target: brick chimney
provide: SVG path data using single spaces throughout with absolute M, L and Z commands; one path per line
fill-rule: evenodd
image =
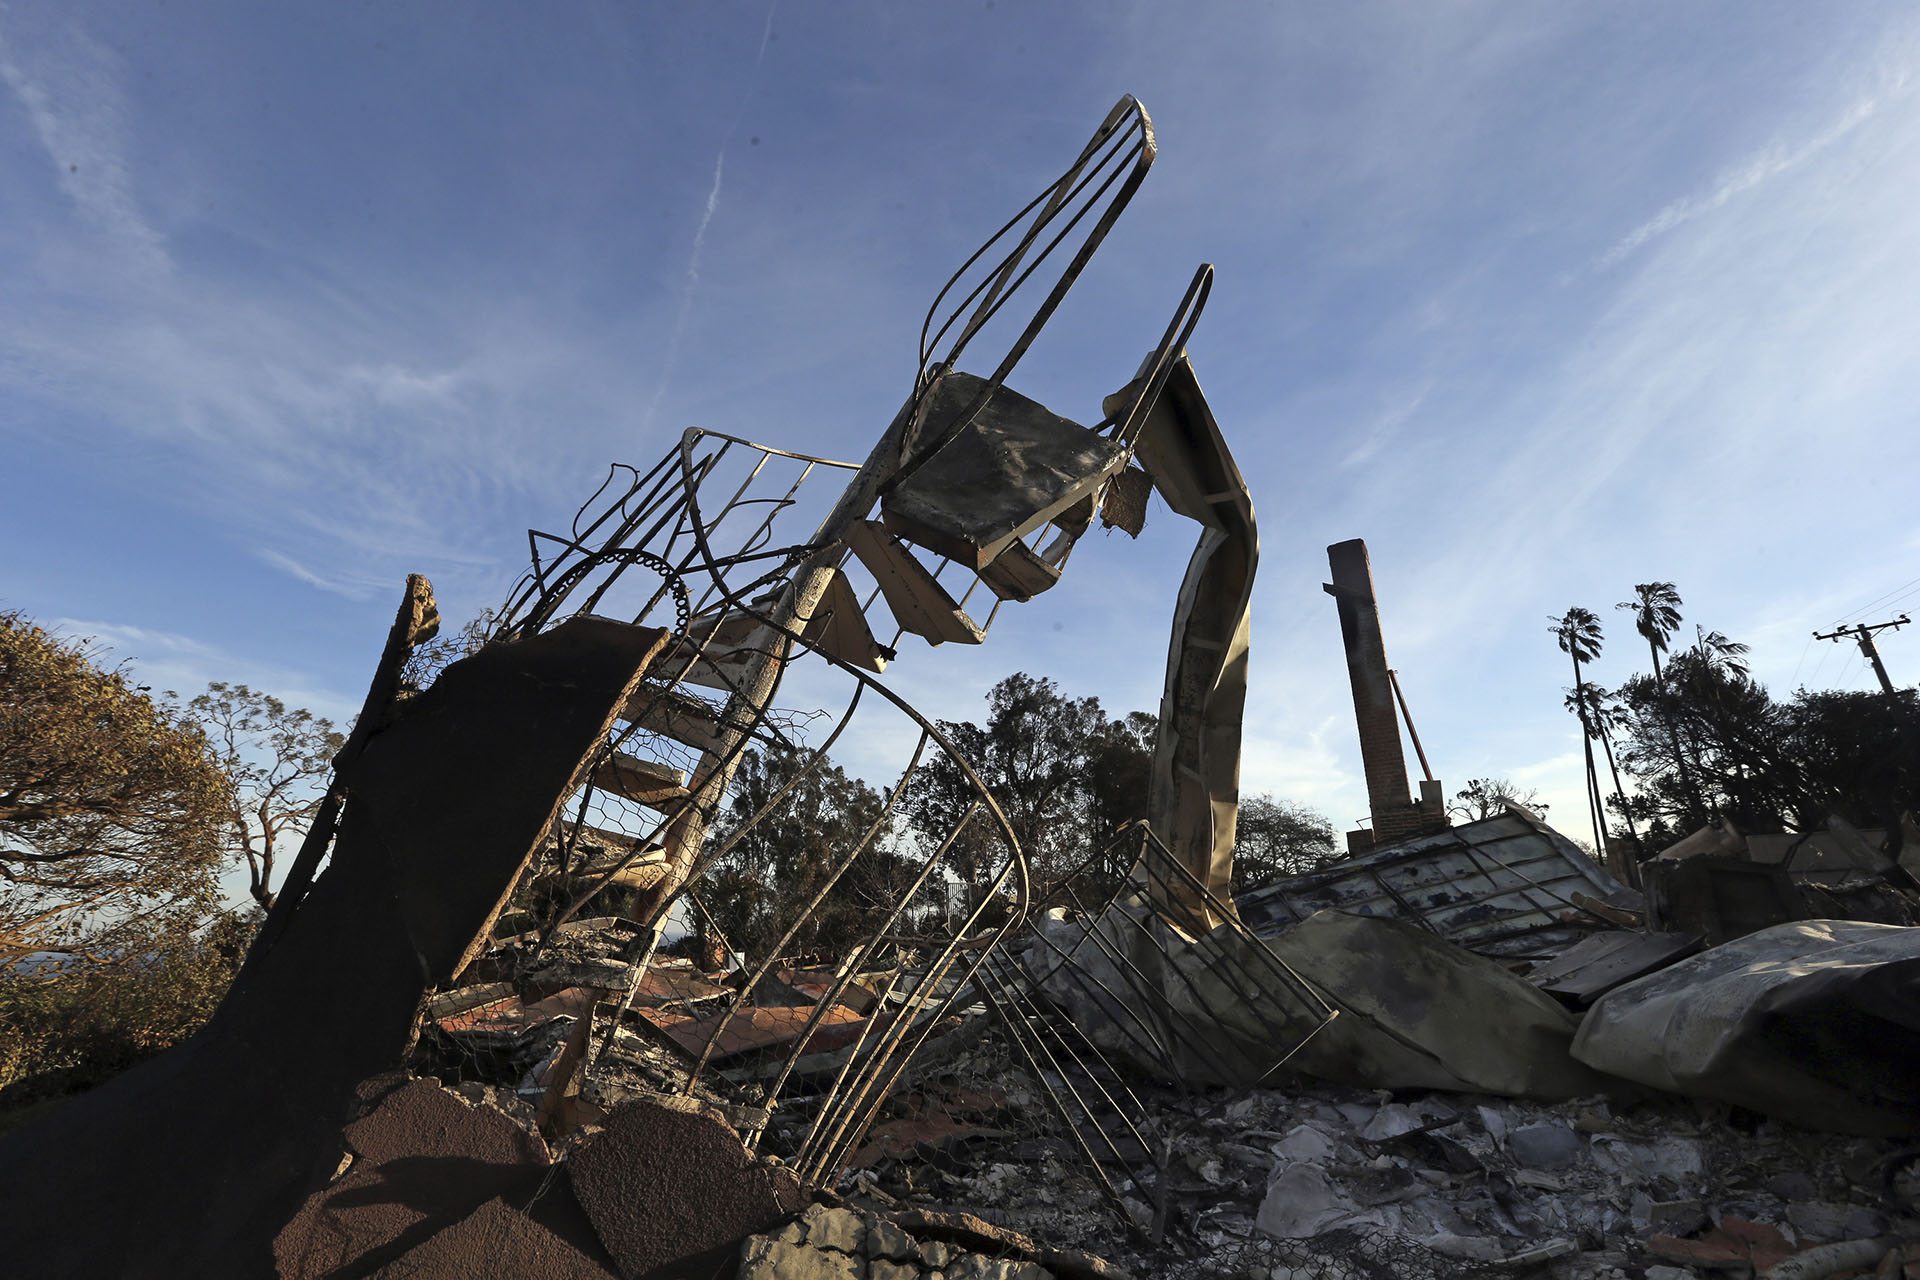
M 1365 540 L 1355 539 L 1330 545 L 1327 549 L 1333 580 L 1323 588 L 1336 599 L 1348 664 L 1373 825 L 1372 832 L 1358 831 L 1348 833 L 1349 850 L 1357 852 L 1427 833 L 1448 825 L 1438 783 L 1422 783 L 1423 802 L 1416 804 L 1410 793 L 1394 693 L 1390 679 Z

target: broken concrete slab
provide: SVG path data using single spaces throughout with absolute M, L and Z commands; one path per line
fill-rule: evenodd
M 1720 946 L 1604 995 L 1587 1013 L 1573 1046 L 1574 1056 L 1597 1069 L 1672 1092 L 1717 1099 L 1773 1114 L 1811 1128 L 1866 1134 L 1920 1132 L 1920 966 L 1920 929 L 1857 922 L 1821 921 L 1776 925 Z
M 550 1157 L 541 1137 L 490 1106 L 474 1106 L 431 1081 L 386 1075 L 366 1082 L 360 1090 L 370 1109 L 345 1127 L 340 1136 L 353 1159 L 344 1174 L 313 1195 L 273 1238 L 274 1274 L 293 1280 L 373 1269 L 458 1221 L 488 1200 L 503 1195 L 528 1200 L 546 1175 Z
M 613 1271 L 496 1197 L 456 1224 L 440 1231 L 373 1273 L 371 1280 L 465 1280 L 482 1275 L 529 1280 L 614 1280 Z
M 743 1242 L 739 1257 L 738 1280 L 869 1280 L 863 1260 L 815 1248 L 805 1243 L 788 1242 L 764 1236 L 752 1236 Z
M 1267 942 L 1275 954 L 1341 1014 L 1309 1040 L 1287 1064 L 1288 1069 L 1327 1079 L 1387 1088 L 1419 1087 L 1559 1099 L 1606 1091 L 1608 1079 L 1572 1057 L 1570 1050 L 1577 1023 L 1559 1004 L 1502 967 L 1398 920 L 1323 911 Z
M 659 1266 L 731 1245 L 800 1207 L 800 1187 L 787 1170 L 755 1161 L 732 1131 L 715 1118 L 637 1101 L 623 1104 L 608 1117 L 604 1130 L 583 1142 L 567 1160 L 574 1190 L 624 1278 L 634 1280 Z
M 805 1231 L 805 1242 L 814 1248 L 830 1250 L 850 1255 L 859 1255 L 864 1252 L 867 1228 L 860 1214 L 850 1209 L 815 1203 L 807 1207 L 799 1220 Z

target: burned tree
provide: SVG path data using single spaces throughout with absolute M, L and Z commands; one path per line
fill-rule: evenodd
M 225 801 L 227 837 L 247 865 L 250 894 L 263 910 L 273 908 L 275 894 L 274 869 L 290 838 L 304 835 L 323 802 L 323 782 L 331 773 L 332 757 L 346 742 L 330 721 L 244 685 L 215 682 L 188 703 L 188 710 L 204 725 L 227 782 Z

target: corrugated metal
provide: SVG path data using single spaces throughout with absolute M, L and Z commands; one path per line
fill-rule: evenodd
M 1629 893 L 1564 836 L 1518 812 L 1514 811 L 1380 849 L 1314 872 L 1285 878 L 1236 897 L 1241 919 L 1257 934 L 1271 938 L 1321 909 L 1397 918 L 1419 925 L 1468 950 L 1504 959 L 1539 959 L 1553 955 L 1593 932 L 1618 926 L 1573 903 L 1574 893 L 1606 901 Z

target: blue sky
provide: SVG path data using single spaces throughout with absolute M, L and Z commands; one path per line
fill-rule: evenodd
M 858 460 L 910 388 L 919 318 L 947 273 L 1062 166 L 1121 92 L 1153 112 L 1162 152 L 1140 195 L 1013 384 L 1082 422 L 1133 372 L 1202 259 L 1219 275 L 1190 354 L 1251 486 L 1263 533 L 1243 784 L 1318 806 L 1342 829 L 1366 811 L 1324 545 L 1358 535 L 1370 543 L 1389 645 L 1435 768 L 1450 787 L 1492 772 L 1542 789 L 1560 825 L 1580 834 L 1579 747 L 1547 618 L 1578 602 L 1602 614 L 1610 639 L 1594 678 L 1611 685 L 1645 666 L 1644 648 L 1612 605 L 1649 578 L 1678 582 L 1689 619 L 1746 641 L 1767 684 L 1871 687 L 1856 650 L 1809 640 L 1813 628 L 1920 604 L 1920 523 L 1914 515 L 1920 351 L 1920 20 L 1903 4 L 490 5 L 2 4 L 0 28 L 0 603 L 110 643 L 158 686 L 240 679 L 339 718 L 356 709 L 405 572 L 426 572 L 453 620 L 498 600 L 522 568 L 525 527 L 560 523 L 616 459 L 648 464 L 691 424 Z M 974 716 L 995 678 L 1024 668 L 1123 711 L 1157 704 L 1170 608 L 1193 535 L 1158 504 L 1140 543 L 1095 537 L 1054 593 L 1003 616 L 983 648 L 906 651 L 897 683 L 933 715 Z M 1896 680 L 1920 679 L 1912 630 L 1882 637 Z

